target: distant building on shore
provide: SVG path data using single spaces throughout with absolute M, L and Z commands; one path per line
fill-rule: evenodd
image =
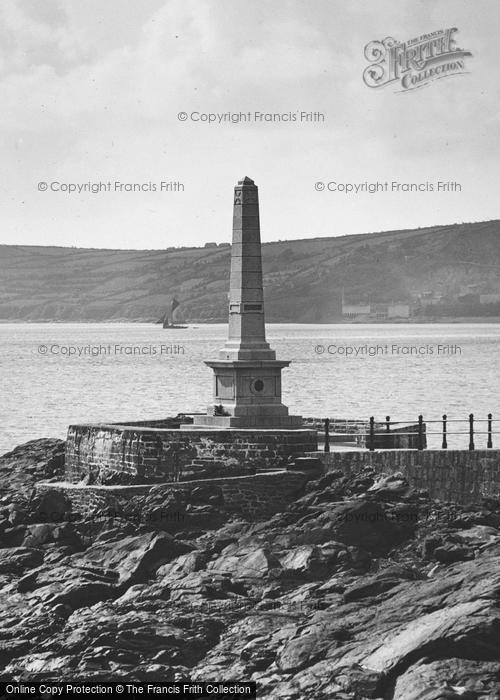
M 362 316 L 369 316 L 371 308 L 370 304 L 346 304 L 342 303 L 342 316 L 353 319 Z
M 410 304 L 400 303 L 388 304 L 387 311 L 388 318 L 409 318 L 411 314 Z
M 480 304 L 491 304 L 500 303 L 500 293 L 489 293 L 487 294 L 481 294 L 479 298 Z
M 411 309 L 410 305 L 402 302 L 390 303 L 371 303 L 367 302 L 357 303 L 346 303 L 344 299 L 344 295 L 342 292 L 342 317 L 354 320 L 372 320 L 401 319 L 410 318 L 411 314 Z

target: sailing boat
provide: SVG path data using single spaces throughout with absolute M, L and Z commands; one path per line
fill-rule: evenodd
M 170 313 L 170 323 L 169 320 L 169 311 L 166 312 L 164 318 L 159 320 L 158 323 L 162 323 L 162 327 L 165 329 L 184 329 L 188 327 L 184 325 L 176 325 L 174 322 L 174 312 L 176 308 L 180 305 L 179 301 L 174 297 L 171 304 Z

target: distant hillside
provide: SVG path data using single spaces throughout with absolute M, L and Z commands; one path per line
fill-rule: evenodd
M 342 288 L 348 301 L 409 301 L 424 293 L 456 297 L 464 292 L 489 293 L 500 292 L 500 220 L 338 237 L 273 242 L 262 245 L 267 320 L 287 322 L 326 322 L 338 320 Z M 160 250 L 114 250 L 0 245 L 0 320 L 63 321 L 156 320 L 162 315 L 174 295 L 182 302 L 179 311 L 185 320 L 195 322 L 226 321 L 230 249 L 228 245 Z

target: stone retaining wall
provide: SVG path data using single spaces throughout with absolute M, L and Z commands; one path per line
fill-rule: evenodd
M 370 465 L 384 473 L 402 472 L 415 487 L 428 490 L 432 498 L 461 503 L 475 503 L 483 497 L 500 497 L 500 450 L 476 450 L 472 451 L 462 450 L 384 450 L 372 452 L 368 451 L 350 451 L 323 453 L 314 451 L 311 456 L 319 457 L 328 471 L 340 470 L 348 475 Z
M 190 492 L 194 489 L 202 487 L 207 490 L 207 494 L 222 492 L 224 511 L 238 513 L 252 518 L 269 516 L 284 509 L 287 505 L 300 495 L 308 477 L 304 472 L 279 471 L 248 476 L 208 479 L 155 485 L 117 486 L 91 486 L 63 483 L 39 483 L 36 487 L 37 494 L 54 490 L 63 493 L 70 505 L 69 512 L 85 513 L 94 509 L 106 509 L 120 513 L 125 502 L 134 496 L 163 495 L 167 498 L 169 494 L 178 491 Z
M 69 427 L 66 448 L 66 480 L 73 483 L 86 479 L 91 484 L 116 484 L 157 483 L 198 478 L 220 477 L 253 473 L 259 469 L 284 468 L 289 457 L 317 449 L 317 433 L 311 430 L 245 430 L 169 429 L 140 425 L 75 425 Z

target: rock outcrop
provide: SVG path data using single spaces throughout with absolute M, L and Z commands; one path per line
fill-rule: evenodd
M 73 514 L 59 492 L 44 492 L 43 501 L 29 496 L 36 479 L 56 477 L 61 446 L 55 441 L 38 441 L 19 448 L 2 459 L 4 484 L 6 464 L 13 475 L 3 495 L 0 534 L 0 664 L 2 677 L 20 680 L 96 679 L 163 680 L 256 680 L 260 698 L 333 699 L 437 700 L 445 698 L 500 699 L 500 503 L 492 500 L 468 507 L 430 500 L 425 493 L 416 491 L 399 475 L 381 477 L 369 469 L 348 478 L 337 472 L 307 483 L 302 496 L 271 519 L 255 522 L 225 512 L 223 506 L 213 502 L 196 527 L 171 519 L 167 532 L 159 519 L 134 517 L 138 508 L 162 508 L 156 497 L 121 505 L 118 517 L 103 513 Z M 173 502 L 166 508 L 204 508 L 202 492 L 196 504 Z M 52 523 L 46 514 L 60 510 L 67 520 Z

